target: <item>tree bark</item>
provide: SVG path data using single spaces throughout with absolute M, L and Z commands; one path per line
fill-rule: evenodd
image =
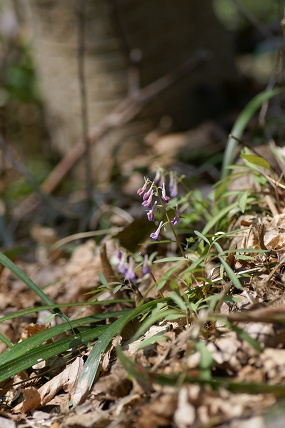
M 131 157 L 133 147 L 141 143 L 142 137 L 155 126 L 164 115 L 171 116 L 176 129 L 185 129 L 226 106 L 226 97 L 223 89 L 226 82 L 236 78 L 232 51 L 229 38 L 216 18 L 209 0 L 136 0 L 85 0 L 85 78 L 87 90 L 87 100 L 88 122 L 93 127 L 116 107 L 127 95 L 130 88 L 130 54 L 142 56 L 139 66 L 140 85 L 143 87 L 179 66 L 188 59 L 200 48 L 207 49 L 211 55 L 211 60 L 165 90 L 143 109 L 138 118 L 120 128 L 111 131 L 97 142 L 92 149 L 92 159 L 95 178 L 99 182 L 108 179 L 113 164 L 115 149 L 121 144 L 129 144 Z M 53 145 L 60 153 L 66 154 L 82 137 L 80 95 L 78 76 L 78 0 L 23 0 L 27 25 L 32 31 L 32 39 L 40 83 L 46 107 L 46 113 Z M 133 75 L 138 71 L 134 68 Z

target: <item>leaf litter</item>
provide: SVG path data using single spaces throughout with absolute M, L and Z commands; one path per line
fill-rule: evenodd
M 158 320 L 144 329 L 135 340 L 131 340 L 146 321 L 147 313 L 138 320 L 129 321 L 100 356 L 95 382 L 89 392 L 79 380 L 93 343 L 81 343 L 58 356 L 46 359 L 1 383 L 1 426 L 18 427 L 132 427 L 144 428 L 155 427 L 241 427 L 254 426 L 262 428 L 269 426 L 264 415 L 285 396 L 285 355 L 284 280 L 285 214 L 272 212 L 268 208 L 262 212 L 236 216 L 229 229 L 234 232 L 225 237 L 220 256 L 239 279 L 242 290 L 232 287 L 229 271 L 224 271 L 214 255 L 200 264 L 191 288 L 202 302 L 214 296 L 220 297 L 210 306 L 185 306 L 179 298 L 167 300 L 177 285 L 187 290 L 187 282 L 193 275 L 190 267 L 196 256 L 190 256 L 191 262 L 184 258 L 179 269 L 170 244 L 162 245 L 162 250 L 157 247 L 157 260 L 165 258 L 166 262 L 152 264 L 152 275 L 143 275 L 139 269 L 135 272 L 137 284 L 123 283 L 116 265 L 112 260 L 117 249 L 117 239 L 107 236 L 99 246 L 92 239 L 77 245 L 71 255 L 63 251 L 53 259 L 52 254 L 38 251 L 39 257 L 36 263 L 17 262 L 18 266 L 46 290 L 47 295 L 58 304 L 77 301 L 81 306 L 68 306 L 65 312 L 71 320 L 124 310 L 139 304 L 142 294 L 150 300 L 161 296 L 169 302 L 167 317 L 158 314 L 164 310 L 162 302 L 156 314 Z M 1 343 L 1 352 L 11 346 L 57 324 L 57 317 L 50 317 L 52 311 L 39 311 L 8 319 L 0 325 L 0 333 L 7 338 L 7 343 Z M 8 315 L 24 309 L 40 306 L 41 300 L 5 267 L 1 273 L 1 313 Z M 68 331 L 45 342 L 51 343 L 67 336 Z M 110 313 L 104 322 L 108 326 L 115 320 Z M 154 278 L 161 287 L 160 294 L 153 284 Z M 70 406 L 76 395 L 78 406 Z M 142 241 L 142 249 L 147 249 L 149 244 Z M 204 279 L 211 283 L 214 293 Z

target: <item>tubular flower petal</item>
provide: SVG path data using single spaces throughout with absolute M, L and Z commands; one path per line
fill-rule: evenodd
M 154 214 L 156 209 L 157 201 L 155 201 L 151 209 L 147 211 L 147 217 L 149 221 L 154 221 L 155 217 L 154 219 Z
M 147 179 L 145 177 L 145 182 L 143 186 L 144 187 L 142 187 L 137 190 L 137 194 L 141 196 L 144 195 L 145 192 L 149 183 Z
M 142 204 L 144 207 L 148 207 L 148 209 L 151 205 L 153 194 L 153 190 L 150 194 L 149 198 L 144 200 L 142 203 Z
M 178 205 L 176 205 L 175 215 L 174 217 L 171 221 L 172 225 L 174 225 L 178 224 L 178 223 L 180 219 L 180 215 Z
M 153 187 L 154 185 L 153 182 L 149 190 L 145 193 L 144 192 L 143 199 L 144 200 L 148 199 L 153 192 Z
M 170 197 L 166 195 L 165 184 L 165 182 L 163 182 L 162 185 L 162 196 L 161 196 L 164 201 L 167 202 L 170 200 Z
M 143 275 L 147 275 L 147 274 L 151 273 L 150 263 L 148 257 L 147 253 L 144 257 L 144 259 L 142 269 L 142 273 Z
M 170 173 L 169 190 L 170 196 L 174 198 L 175 197 L 178 195 L 178 190 L 177 177 L 175 176 L 174 175 L 172 171 Z
M 125 275 L 128 269 L 128 267 L 126 263 L 126 255 L 123 253 L 121 257 L 120 261 L 117 267 L 117 268 L 120 273 Z
M 127 272 L 125 274 L 125 279 L 131 281 L 135 280 L 136 279 L 136 275 L 134 271 L 134 259 L 131 257 L 130 256 Z
M 150 234 L 150 238 L 152 238 L 154 240 L 159 241 L 161 240 L 160 231 L 163 225 L 163 221 L 161 221 L 156 231 Z
M 153 180 L 153 183 L 157 184 L 161 178 L 161 171 L 158 169 L 156 172 L 156 174 Z

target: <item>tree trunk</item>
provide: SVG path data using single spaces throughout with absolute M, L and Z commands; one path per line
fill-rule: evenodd
M 200 48 L 209 50 L 211 56 L 210 60 L 159 94 L 145 107 L 137 118 L 119 129 L 113 130 L 97 142 L 92 149 L 93 170 L 97 181 L 104 181 L 109 176 L 113 162 L 112 154 L 117 146 L 122 143 L 135 145 L 141 142 L 143 135 L 153 129 L 164 115 L 171 116 L 176 129 L 186 129 L 225 106 L 223 87 L 226 82 L 236 78 L 230 41 L 214 15 L 210 0 L 135 0 L 85 0 L 85 77 L 87 89 L 88 119 L 90 126 L 94 126 L 116 106 L 128 93 L 129 52 L 142 53 L 140 65 L 140 82 L 143 87 L 176 68 L 189 58 Z M 81 106 L 78 73 L 78 16 L 77 7 L 80 1 L 68 0 L 24 0 L 27 26 L 32 30 L 32 39 L 41 87 L 46 107 L 47 117 L 53 144 L 61 154 L 65 154 L 82 137 Z

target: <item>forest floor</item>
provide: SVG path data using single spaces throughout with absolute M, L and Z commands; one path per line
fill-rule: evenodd
M 0 311 L 5 318 L 0 324 L 0 332 L 7 341 L 0 343 L 0 351 L 8 360 L 0 366 L 5 379 L 1 384 L 0 426 L 4 428 L 45 427 L 53 428 L 130 427 L 145 428 L 166 427 L 275 428 L 284 426 L 285 367 L 284 236 L 285 224 L 284 203 L 284 185 L 270 175 L 265 184 L 253 190 L 250 171 L 243 183 L 236 194 L 238 210 L 224 208 L 224 216 L 220 215 L 221 209 L 217 207 L 216 222 L 211 206 L 207 221 L 197 210 L 204 204 L 203 197 L 199 202 L 197 195 L 188 203 L 184 194 L 178 202 L 184 207 L 178 238 L 186 243 L 184 256 L 178 256 L 176 244 L 166 231 L 161 242 L 150 243 L 149 234 L 153 229 L 153 223 L 133 218 L 121 209 L 113 210 L 109 229 L 58 239 L 56 229 L 33 225 L 31 232 L 34 242 L 33 253 L 6 253 L 57 305 L 71 305 L 63 310 L 71 321 L 93 316 L 88 328 L 110 327 L 120 313 L 154 303 L 147 311 L 134 318 L 115 334 L 105 351 L 100 354 L 95 381 L 88 390 L 78 382 L 93 345 L 101 341 L 90 340 L 86 343 L 72 344 L 72 329 L 42 343 L 43 349 L 70 335 L 70 345 L 67 350 L 49 358 L 44 354 L 38 363 L 26 362 L 26 369 L 19 372 L 9 364 L 9 343 L 16 345 L 59 324 L 59 317 L 51 317 L 51 311 L 39 310 L 42 299 L 9 269 L 1 267 Z M 264 176 L 268 166 L 255 157 L 251 159 L 255 176 Z M 122 273 L 118 266 L 124 252 L 130 271 Z M 141 254 L 149 254 L 148 273 L 141 273 L 143 259 Z M 142 210 L 140 199 L 135 199 L 131 212 Z M 186 226 L 191 219 L 198 232 Z M 234 205 L 232 193 L 226 198 Z M 157 195 L 161 195 L 161 187 L 157 187 Z M 96 234 L 104 239 L 95 241 Z M 136 188 L 138 180 L 131 187 Z

